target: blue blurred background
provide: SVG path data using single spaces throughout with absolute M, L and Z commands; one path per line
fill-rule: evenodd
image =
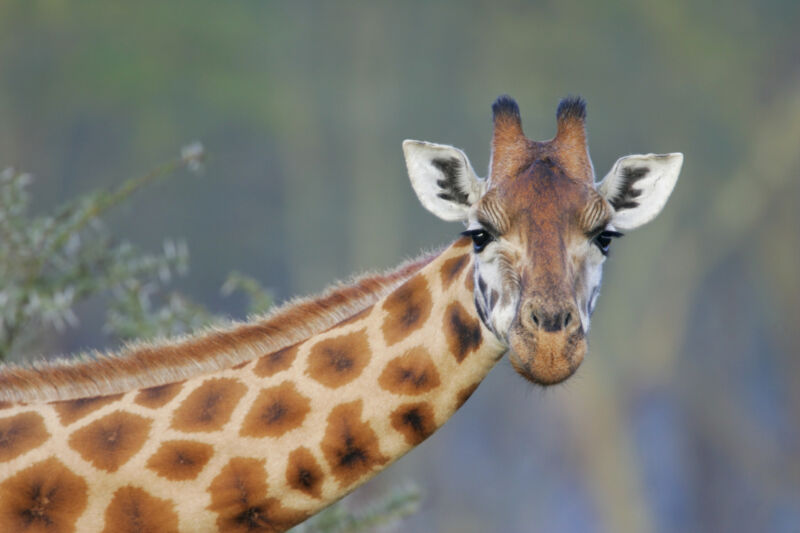
M 230 270 L 239 270 L 268 284 L 281 299 L 317 290 L 358 270 L 384 268 L 453 238 L 460 228 L 437 220 L 417 203 L 406 176 L 400 145 L 406 137 L 451 144 L 464 148 L 479 171 L 488 167 L 491 100 L 505 92 L 519 100 L 527 136 L 543 140 L 554 134 L 556 102 L 567 94 L 582 94 L 588 101 L 590 147 L 599 178 L 624 154 L 683 151 L 686 161 L 676 190 L 660 218 L 615 244 L 593 326 L 590 355 L 575 377 L 551 390 L 532 389 L 502 361 L 459 413 L 437 434 L 350 498 L 360 502 L 410 479 L 425 491 L 421 511 L 400 526 L 403 531 L 474 532 L 545 532 L 800 531 L 800 181 L 800 3 L 791 0 L 647 1 L 276 2 L 148 1 L 129 3 L 4 0 L 0 5 L 0 164 L 32 172 L 37 209 L 44 210 L 95 188 L 113 186 L 172 156 L 185 142 L 201 139 L 210 155 L 202 178 L 185 174 L 147 189 L 109 218 L 116 234 L 147 249 L 159 249 L 165 237 L 185 237 L 193 256 L 191 272 L 179 282 L 182 290 L 217 312 L 242 317 L 244 302 L 220 296 L 219 287 Z M 43 334 L 43 345 L 56 353 L 111 345 L 102 330 L 102 302 L 92 300 L 79 307 L 80 328 Z

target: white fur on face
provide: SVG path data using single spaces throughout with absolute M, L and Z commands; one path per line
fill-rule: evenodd
M 501 247 L 508 246 L 503 243 L 491 242 L 481 253 L 475 254 L 474 287 L 475 302 L 479 312 L 485 319 L 486 324 L 500 340 L 507 344 L 510 330 L 516 318 L 521 297 L 521 288 L 519 283 L 520 273 L 514 271 L 503 256 L 508 254 L 500 253 Z M 580 248 L 580 253 L 585 255 L 581 258 L 575 258 L 575 262 L 583 271 L 575 283 L 575 296 L 580 315 L 581 324 L 584 332 L 588 333 L 591 322 L 591 316 L 596 306 L 602 280 L 602 272 L 606 257 L 590 241 Z
M 516 316 L 520 297 L 520 288 L 519 283 L 515 281 L 519 276 L 509 276 L 508 267 L 498 251 L 499 243 L 490 243 L 482 252 L 476 255 L 474 274 L 474 292 L 476 305 L 486 325 L 503 343 L 507 344 L 509 331 Z
M 576 287 L 576 297 L 579 311 L 584 332 L 588 333 L 590 329 L 591 317 L 595 309 L 601 286 L 603 266 L 606 258 L 593 243 L 589 243 L 590 250 L 585 260 L 583 282 Z

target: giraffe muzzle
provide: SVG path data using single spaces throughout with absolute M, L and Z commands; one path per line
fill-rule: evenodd
M 529 381 L 544 386 L 554 385 L 565 380 L 575 372 L 581 363 L 587 351 L 587 343 L 578 312 L 570 306 L 549 310 L 533 306 L 523 306 L 521 314 L 509 335 L 510 353 L 510 360 L 515 370 Z

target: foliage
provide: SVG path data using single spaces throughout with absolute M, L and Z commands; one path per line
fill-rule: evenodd
M 339 502 L 327 508 L 308 521 L 293 529 L 293 533 L 357 533 L 392 524 L 417 511 L 421 493 L 413 485 L 405 487 L 396 487 L 387 495 L 371 503 L 365 510 L 355 513 L 350 511 L 344 502 Z
M 122 202 L 139 189 L 183 166 L 198 171 L 203 155 L 202 145 L 196 144 L 184 149 L 181 155 L 144 176 L 126 181 L 116 190 L 92 192 L 60 206 L 51 214 L 30 216 L 31 199 L 28 188 L 33 178 L 8 168 L 0 173 L 0 234 L 3 244 L 0 250 L 0 359 L 10 359 L 14 355 L 39 348 L 37 340 L 43 327 L 52 326 L 58 330 L 77 325 L 76 304 L 97 295 L 109 294 L 111 298 L 106 328 L 121 340 L 137 336 L 150 337 L 179 332 L 208 320 L 207 314 L 195 306 L 187 306 L 182 298 L 172 294 L 157 311 L 150 308 L 150 296 L 163 288 L 173 275 L 185 272 L 188 264 L 188 251 L 184 243 L 165 241 L 162 254 L 143 254 L 127 242 L 117 243 L 101 221 L 101 215 Z

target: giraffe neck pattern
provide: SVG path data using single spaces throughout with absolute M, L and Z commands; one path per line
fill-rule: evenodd
M 107 395 L 37 403 L 4 405 L 0 412 L 0 531 L 38 531 L 48 524 L 60 531 L 284 531 L 345 495 L 427 438 L 462 405 L 505 350 L 479 319 L 473 305 L 472 266 L 468 239 L 460 239 L 387 295 L 355 315 L 305 340 L 228 367 L 179 381 Z

